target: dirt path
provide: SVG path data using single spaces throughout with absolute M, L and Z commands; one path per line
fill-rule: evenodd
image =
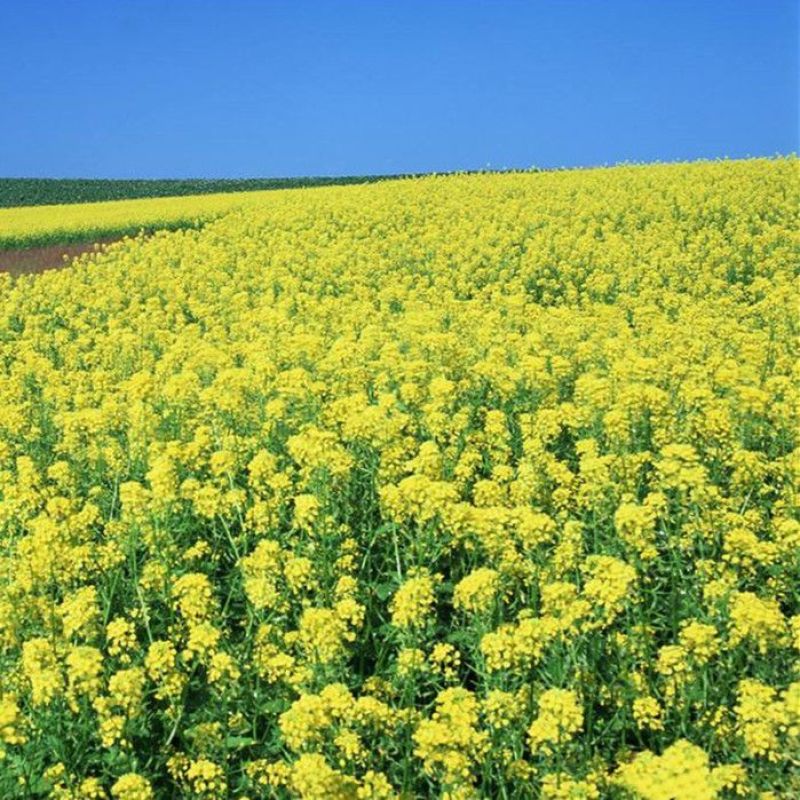
M 75 257 L 85 252 L 95 249 L 96 245 L 102 245 L 117 241 L 119 237 L 114 237 L 76 243 L 50 245 L 42 247 L 25 248 L 0 251 L 0 273 L 9 273 L 15 276 L 25 274 L 36 274 L 51 269 L 62 267 Z

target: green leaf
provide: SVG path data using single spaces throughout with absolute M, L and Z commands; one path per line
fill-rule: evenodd
M 239 749 L 250 746 L 256 743 L 255 739 L 251 737 L 241 736 L 230 736 L 225 738 L 225 746 L 229 749 Z

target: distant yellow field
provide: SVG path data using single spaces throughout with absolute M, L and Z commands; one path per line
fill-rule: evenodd
M 112 234 L 134 233 L 141 229 L 173 227 L 205 221 L 236 208 L 256 205 L 265 202 L 275 195 L 298 190 L 286 189 L 184 196 L 56 205 L 26 206 L 0 209 L 0 249 L 22 246 L 92 238 Z

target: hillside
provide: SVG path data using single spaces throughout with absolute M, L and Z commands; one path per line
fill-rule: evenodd
M 759 798 L 800 795 L 796 766 L 800 745 L 800 569 L 796 160 L 761 159 L 531 174 L 453 176 L 263 193 L 233 208 L 214 207 L 202 226 L 120 241 L 61 270 L 15 279 L 0 275 L 0 471 L 0 745 L 0 795 L 5 798 L 368 798 Z

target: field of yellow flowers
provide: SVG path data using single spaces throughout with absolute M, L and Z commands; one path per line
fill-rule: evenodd
M 580 800 L 640 798 L 647 800 L 780 799 L 800 796 L 800 583 L 797 160 L 774 159 L 527 174 L 433 177 L 361 186 L 280 192 L 198 228 L 124 240 L 61 271 L 0 282 L 0 797 L 66 800 L 204 798 Z
M 111 236 L 134 235 L 141 230 L 168 229 L 195 227 L 231 211 L 265 202 L 274 191 L 286 192 L 290 189 L 215 193 L 170 197 L 152 197 L 95 202 L 77 202 L 58 205 L 35 205 L 0 208 L 0 251 L 49 244 L 62 244 L 74 241 L 84 241 Z M 3 186 L 0 180 L 0 195 Z

